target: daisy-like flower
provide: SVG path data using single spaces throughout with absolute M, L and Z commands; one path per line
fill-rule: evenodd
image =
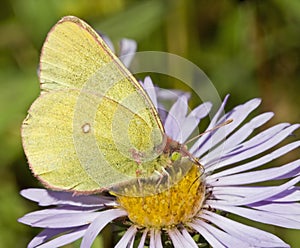
M 196 247 L 205 240 L 211 247 L 289 247 L 289 245 L 276 236 L 272 234 L 230 219 L 228 215 L 233 214 L 255 221 L 287 228 L 300 229 L 300 188 L 294 185 L 300 181 L 300 159 L 274 168 L 258 169 L 264 165 L 299 147 L 300 141 L 295 141 L 278 148 L 279 143 L 290 136 L 300 126 L 297 124 L 281 123 L 254 135 L 254 130 L 272 118 L 273 113 L 263 113 L 250 120 L 246 120 L 250 113 L 258 107 L 261 101 L 257 99 L 253 99 L 235 108 L 222 116 L 228 97 L 226 97 L 219 109 L 211 120 L 207 131 L 229 119 L 234 120 L 230 124 L 209 132 L 198 138 L 189 150 L 192 155 L 199 159 L 205 170 L 203 175 L 196 165 L 177 183 L 161 193 L 143 197 L 87 195 L 76 196 L 71 193 L 53 191 L 42 189 L 28 189 L 21 192 L 24 197 L 35 202 L 44 207 L 57 206 L 30 213 L 19 219 L 21 223 L 45 229 L 29 243 L 28 247 L 58 247 L 82 238 L 81 247 L 90 247 L 96 237 L 106 225 L 113 221 L 123 223 L 127 229 L 115 247 L 163 247 L 167 242 L 175 247 Z M 188 113 L 188 95 L 182 93 L 163 120 L 166 134 L 175 140 L 184 143 L 199 124 L 200 120 L 210 113 L 211 103 L 204 103 Z M 155 106 L 159 105 L 157 97 L 160 93 L 159 89 L 154 89 L 150 78 L 146 78 L 143 84 Z M 277 181 L 281 182 L 272 186 L 257 186 L 262 182 Z

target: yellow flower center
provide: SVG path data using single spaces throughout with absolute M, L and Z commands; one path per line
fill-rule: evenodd
M 161 193 L 142 197 L 133 197 L 117 195 L 117 199 L 121 207 L 127 211 L 130 220 L 137 225 L 141 227 L 164 228 L 172 227 L 181 223 L 185 223 L 192 218 L 200 211 L 205 197 L 205 185 L 201 176 L 201 172 L 199 169 L 198 165 L 193 165 L 187 174 L 180 181 Z

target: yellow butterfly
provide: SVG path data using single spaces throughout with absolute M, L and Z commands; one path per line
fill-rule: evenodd
M 151 181 L 159 185 L 166 185 L 171 182 L 163 184 L 161 174 L 168 175 L 177 168 L 175 173 L 179 180 L 195 161 L 190 161 L 188 151 L 181 145 L 166 136 L 160 119 L 156 110 L 147 94 L 142 87 L 111 51 L 98 34 L 85 22 L 73 16 L 65 16 L 49 32 L 41 52 L 39 73 L 41 93 L 32 105 L 22 126 L 22 134 L 23 146 L 31 169 L 36 177 L 47 187 L 59 190 L 68 190 L 84 193 L 100 192 L 106 189 L 124 193 L 124 186 L 130 182 Z M 173 156 L 178 152 L 181 156 Z

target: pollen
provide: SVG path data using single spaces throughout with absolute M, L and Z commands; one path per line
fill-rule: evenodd
M 168 228 L 185 223 L 194 217 L 201 209 L 205 196 L 205 185 L 201 171 L 197 165 L 193 165 L 187 174 L 180 181 L 173 185 L 168 189 L 158 194 L 142 197 L 116 196 L 121 207 L 127 211 L 130 221 L 141 227 L 154 228 Z

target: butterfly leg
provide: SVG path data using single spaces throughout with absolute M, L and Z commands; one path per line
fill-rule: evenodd
M 168 178 L 166 179 L 167 181 L 167 185 L 166 189 L 168 189 L 170 186 L 170 174 L 163 168 L 162 167 L 162 172 L 160 172 L 156 170 L 153 172 L 155 173 L 159 176 L 158 180 L 156 184 L 156 191 L 159 192 L 159 187 L 165 178 Z

